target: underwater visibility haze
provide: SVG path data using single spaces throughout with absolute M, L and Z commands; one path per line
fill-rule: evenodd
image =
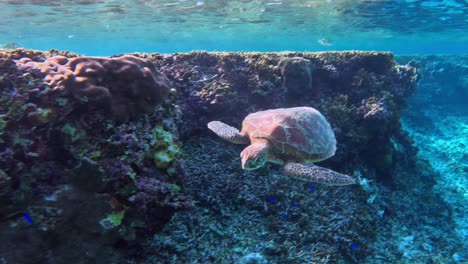
M 467 54 L 467 3 L 463 0 L 404 0 L 390 1 L 310 0 L 232 1 L 210 0 L 86 0 L 82 1 L 16 0 L 1 0 L 0 5 L 0 43 L 15 42 L 24 47 L 43 50 L 53 48 L 72 51 L 88 55 L 110 55 L 127 52 L 159 52 L 168 53 L 198 50 L 237 51 L 276 51 L 373 50 L 391 51 L 401 54 L 431 54 L 436 53 Z
M 352 263 L 468 263 L 468 23 L 468 0 L 238 0 L 234 1 L 216 0 L 0 0 L 0 264 L 75 263 L 230 263 L 243 264 Z

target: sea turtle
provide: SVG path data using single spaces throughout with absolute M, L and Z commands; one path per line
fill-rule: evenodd
M 330 125 L 322 114 L 316 109 L 309 107 L 294 107 L 265 110 L 249 114 L 243 121 L 241 131 L 219 121 L 208 122 L 208 128 L 225 140 L 237 144 L 250 144 L 241 152 L 242 168 L 246 170 L 254 170 L 263 166 L 267 161 L 283 165 L 286 172 L 292 176 L 305 180 L 331 185 L 347 185 L 355 183 L 355 179 L 347 175 L 314 165 L 310 162 L 317 162 L 328 158 L 334 155 L 336 150 L 336 139 Z

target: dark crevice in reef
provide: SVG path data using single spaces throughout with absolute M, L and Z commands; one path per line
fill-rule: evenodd
M 446 244 L 451 234 L 449 213 L 445 210 L 430 218 L 432 205 L 443 208 L 443 203 L 432 193 L 433 173 L 418 160 L 416 148 L 400 124 L 401 113 L 420 78 L 419 68 L 413 62 L 398 66 L 391 53 L 365 52 L 282 53 L 242 53 L 132 54 L 107 58 L 81 57 L 73 53 L 54 51 L 42 52 L 18 49 L 0 53 L 0 234 L 6 243 L 0 243 L 0 259 L 13 263 L 122 263 L 124 259 L 149 263 L 244 263 L 337 263 L 374 263 L 383 259 L 388 262 L 402 261 L 401 237 L 395 234 L 392 241 L 383 240 L 382 235 L 390 235 L 394 226 L 413 225 L 416 233 L 427 231 L 421 226 L 447 223 L 439 228 L 445 232 L 436 238 Z M 248 113 L 266 109 L 309 105 L 321 111 L 331 124 L 338 142 L 338 150 L 335 156 L 319 164 L 360 178 L 361 185 L 342 187 L 327 187 L 286 177 L 278 165 L 272 164 L 255 171 L 242 172 L 238 156 L 242 147 L 223 142 L 208 131 L 205 125 L 213 119 L 238 127 Z M 443 255 L 453 248 L 433 248 L 434 255 Z M 431 261 L 430 255 L 423 255 L 424 261 Z

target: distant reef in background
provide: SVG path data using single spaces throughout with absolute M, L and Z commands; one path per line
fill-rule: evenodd
M 468 55 L 461 56 L 447 55 L 429 56 L 397 56 L 396 61 L 406 63 L 411 60 L 417 61 L 421 68 L 422 78 L 415 93 L 408 101 L 408 106 L 402 117 L 404 129 L 409 132 L 419 150 L 418 154 L 420 158 L 429 160 L 436 171 L 434 191 L 442 197 L 450 207 L 452 212 L 452 217 L 456 225 L 455 229 L 458 236 L 464 240 L 464 254 L 454 254 L 453 261 L 466 262 L 468 255 L 468 242 L 464 238 L 468 237 Z
M 455 262 L 463 257 L 463 244 L 455 233 L 451 209 L 434 189 L 435 173 L 428 161 L 418 157 L 416 145 L 400 123 L 402 113 L 421 78 L 420 65 L 413 60 L 399 66 L 391 53 L 380 52 L 258 53 L 211 53 L 203 51 L 179 54 L 129 54 L 110 57 L 82 57 L 72 52 L 14 49 L 0 52 L 0 238 L 0 263 L 356 263 Z M 206 125 L 210 120 L 220 120 L 237 128 L 248 113 L 266 109 L 309 105 L 321 111 L 331 124 L 338 142 L 336 156 L 320 164 L 331 169 L 358 177 L 360 184 L 346 187 L 329 187 L 301 181 L 285 176 L 278 166 L 270 165 L 255 171 L 242 171 L 238 157 L 242 147 L 223 142 L 207 130 Z

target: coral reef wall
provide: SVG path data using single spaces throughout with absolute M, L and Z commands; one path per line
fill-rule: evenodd
M 402 221 L 415 226 L 414 233 L 425 233 L 425 226 L 445 223 L 439 227 L 446 234 L 437 236 L 438 240 L 451 245 L 450 213 L 432 192 L 433 172 L 417 173 L 426 164 L 416 159 L 416 149 L 401 125 L 400 118 L 407 99 L 415 89 L 420 76 L 417 64 L 397 65 L 391 53 L 365 52 L 282 53 L 244 53 L 130 54 L 111 58 L 83 57 L 71 53 L 55 51 L 42 52 L 18 49 L 0 52 L 0 233 L 5 243 L 0 244 L 0 261 L 23 263 L 106 263 L 131 259 L 138 263 L 256 263 L 357 262 L 384 260 L 391 262 L 415 256 L 407 253 L 409 242 L 399 248 L 397 240 L 408 241 L 407 236 L 395 232 L 392 242 L 382 238 L 392 236 L 392 229 Z M 338 140 L 338 150 L 335 156 L 320 165 L 360 178 L 361 185 L 331 188 L 287 178 L 275 164 L 252 172 L 241 171 L 239 157 L 242 148 L 222 142 L 206 129 L 207 121 L 220 120 L 237 127 L 248 113 L 264 109 L 310 105 L 321 111 L 331 124 Z M 453 248 L 435 248 L 430 254 L 443 254 Z M 439 208 L 439 215 L 428 217 L 433 207 Z
M 182 114 L 179 125 L 181 136 L 187 138 L 201 131 L 206 131 L 206 123 L 214 119 L 239 127 L 242 120 L 248 113 L 271 108 L 299 106 L 305 105 L 315 107 L 325 115 L 332 125 L 339 143 L 337 155 L 332 162 L 334 166 L 346 171 L 353 171 L 357 162 L 375 170 L 378 180 L 390 180 L 394 164 L 395 151 L 393 141 L 406 145 L 408 141 L 400 127 L 399 119 L 405 100 L 415 89 L 419 76 L 417 68 L 410 65 L 398 65 L 394 62 L 392 53 L 354 52 L 301 53 L 217 53 L 196 52 L 188 54 L 178 54 L 161 57 L 152 56 L 159 69 L 173 82 L 175 102 Z
M 178 213 L 161 234 L 148 242 L 146 257 L 158 263 L 170 258 L 175 261 L 195 263 L 248 263 L 253 260 L 259 263 L 334 263 L 343 261 L 347 263 L 392 263 L 452 261 L 463 252 L 460 239 L 455 236 L 451 211 L 443 200 L 433 190 L 435 173 L 426 161 L 418 159 L 417 150 L 408 134 L 402 129 L 400 119 L 402 111 L 421 77 L 417 63 L 409 62 L 405 65 L 396 64 L 391 53 L 353 52 L 260 54 L 256 53 L 199 53 L 165 55 L 154 60 L 177 88 L 177 104 L 183 114 L 179 126 L 187 156 L 186 165 L 186 187 L 198 206 L 188 213 Z M 278 166 L 272 165 L 257 171 L 247 173 L 239 170 L 240 162 L 238 156 L 242 148 L 221 142 L 206 130 L 206 122 L 213 120 L 219 120 L 238 127 L 247 113 L 270 108 L 300 105 L 312 106 L 320 110 L 331 123 L 337 137 L 338 151 L 333 158 L 321 163 L 325 166 L 360 177 L 360 187 L 352 186 L 334 189 L 309 184 L 284 177 Z
M 161 229 L 175 211 L 190 207 L 190 201 L 181 191 L 184 180 L 184 171 L 177 131 L 170 113 L 172 108 L 161 105 L 169 88 L 167 79 L 161 75 L 150 61 L 132 56 L 113 58 L 77 57 L 73 54 L 53 51 L 44 53 L 33 51 L 17 50 L 0 54 L 0 85 L 1 89 L 0 124 L 0 233 L 3 240 L 10 243 L 0 243 L 1 256 L 9 263 L 105 263 L 118 258 L 150 233 Z

